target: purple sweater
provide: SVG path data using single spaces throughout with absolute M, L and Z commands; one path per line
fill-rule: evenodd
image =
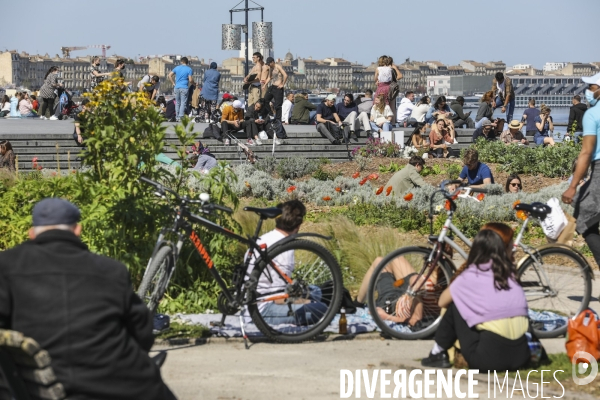
M 494 285 L 492 262 L 480 264 L 479 268 L 475 265 L 471 265 L 450 284 L 450 292 L 454 303 L 460 314 L 470 327 L 486 322 L 501 319 L 519 316 L 528 316 L 528 307 L 524 292 L 520 286 L 513 278 L 509 278 L 509 290 L 497 290 Z

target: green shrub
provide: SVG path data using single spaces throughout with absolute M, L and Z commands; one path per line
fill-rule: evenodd
M 293 179 L 314 173 L 319 166 L 319 160 L 309 159 L 304 157 L 296 156 L 282 159 L 277 163 L 276 170 L 279 176 L 283 179 Z

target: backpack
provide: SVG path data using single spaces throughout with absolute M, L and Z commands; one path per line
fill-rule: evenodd
M 334 123 L 330 121 L 328 121 L 326 125 L 328 130 L 334 138 L 334 139 L 338 140 L 342 140 L 344 137 L 342 129 L 337 123 Z
M 280 120 L 272 120 L 268 122 L 267 121 L 266 129 L 265 129 L 268 136 L 272 138 L 276 136 L 277 138 L 281 139 L 285 139 L 287 138 L 287 134 Z
M 208 126 L 204 131 L 202 135 L 202 138 L 209 138 L 213 137 L 218 140 L 221 140 L 221 129 L 217 124 L 213 123 L 212 123 L 208 125 Z

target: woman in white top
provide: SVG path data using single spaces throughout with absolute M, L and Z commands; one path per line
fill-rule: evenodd
M 410 126 L 415 127 L 420 123 L 425 123 L 425 118 L 428 111 L 430 107 L 430 100 L 429 96 L 423 96 L 416 105 L 413 109 L 408 121 Z
M 6 95 L 4 95 L 1 103 L 0 104 L 0 117 L 6 117 L 10 112 L 10 98 Z
M 396 110 L 395 97 L 392 99 L 389 98 L 389 94 L 390 84 L 398 79 L 402 78 L 402 75 L 399 69 L 393 63 L 393 59 L 390 57 L 385 55 L 378 58 L 378 67 L 375 72 L 375 82 L 377 86 L 375 97 L 379 95 L 383 95 L 385 100 L 385 104 L 389 105 L 395 116 L 396 114 Z
M 380 94 L 375 97 L 374 105 L 371 110 L 370 121 L 372 132 L 391 131 L 392 127 L 391 122 L 394 115 L 389 105 L 386 106 L 384 96 Z

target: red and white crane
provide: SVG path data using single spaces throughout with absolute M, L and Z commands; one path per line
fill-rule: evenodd
M 61 50 L 64 58 L 70 58 L 70 52 L 73 51 L 80 50 L 84 50 L 90 48 L 97 48 L 102 49 L 102 57 L 106 59 L 106 50 L 110 49 L 112 47 L 109 45 L 90 45 L 86 46 L 79 46 L 65 47 L 61 47 Z

